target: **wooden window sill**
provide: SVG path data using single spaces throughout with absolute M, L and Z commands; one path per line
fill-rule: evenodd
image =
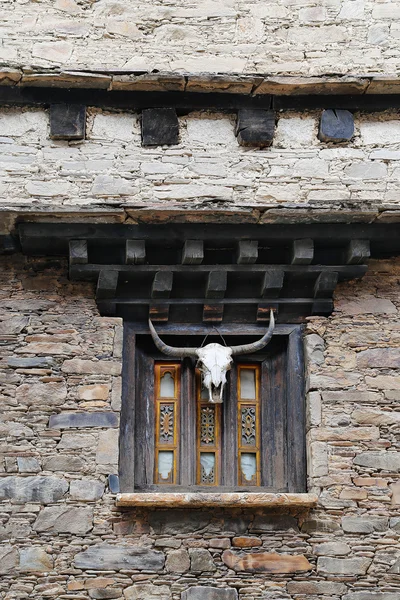
M 117 506 L 121 507 L 138 506 L 160 507 L 165 508 L 188 507 L 194 508 L 211 507 L 281 507 L 312 507 L 317 504 L 318 498 L 316 494 L 308 493 L 271 493 L 243 492 L 221 493 L 204 493 L 200 492 L 186 493 L 155 492 L 153 493 L 121 493 L 117 494 L 116 501 Z

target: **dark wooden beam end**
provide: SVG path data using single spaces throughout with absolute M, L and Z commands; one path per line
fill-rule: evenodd
M 142 146 L 174 145 L 178 144 L 179 140 L 179 126 L 177 114 L 175 108 L 150 108 L 142 111 Z
M 329 109 L 323 111 L 321 116 L 318 137 L 322 142 L 341 142 L 348 141 L 354 136 L 354 117 L 352 113 L 347 110 L 333 109 Z
M 251 109 L 240 109 L 238 113 L 235 133 L 238 141 L 241 146 L 257 147 L 267 147 L 272 145 L 275 129 L 275 113 L 273 110 Z
M 52 139 L 63 140 L 77 140 L 85 138 L 86 116 L 86 106 L 79 104 L 50 104 L 50 136 Z

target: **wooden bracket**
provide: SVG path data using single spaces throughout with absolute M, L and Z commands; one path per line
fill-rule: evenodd
M 145 240 L 126 240 L 125 249 L 125 264 L 144 264 L 146 259 Z
M 87 240 L 70 240 L 69 245 L 69 265 L 88 264 L 88 255 Z
M 186 240 L 183 247 L 182 254 L 182 264 L 202 264 L 204 257 L 204 244 L 202 240 Z
M 258 256 L 258 241 L 243 240 L 238 242 L 237 257 L 237 264 L 252 264 L 257 262 Z

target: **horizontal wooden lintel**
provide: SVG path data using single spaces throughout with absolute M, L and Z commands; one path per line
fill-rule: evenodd
M 170 508 L 179 507 L 201 508 L 206 507 L 296 507 L 309 508 L 315 506 L 318 501 L 317 495 L 310 493 L 273 493 L 251 492 L 213 493 L 203 493 L 199 492 L 191 493 L 181 493 L 155 492 L 153 493 L 123 493 L 117 494 L 116 503 L 118 507 L 141 506 Z
M 108 265 L 98 264 L 74 264 L 70 270 L 71 277 L 79 279 L 84 278 L 95 278 L 101 270 L 105 270 L 123 272 L 126 276 L 130 273 L 135 274 L 143 273 L 172 272 L 187 274 L 218 272 L 223 271 L 237 273 L 264 273 L 267 271 L 283 271 L 287 273 L 293 273 L 301 275 L 309 274 L 317 276 L 321 271 L 332 272 L 336 272 L 345 277 L 349 277 L 354 278 L 363 276 L 367 269 L 367 265 L 268 265 L 258 264 L 236 265 L 153 265 L 132 265 L 112 264 Z
M 189 90 L 168 91 L 162 90 L 156 91 L 124 88 L 116 89 L 96 89 L 82 86 L 78 87 L 34 86 L 0 86 L 0 104 L 8 104 L 32 106 L 47 106 L 60 103 L 75 104 L 111 109 L 141 110 L 151 108 L 173 108 L 184 113 L 199 109 L 211 109 L 236 111 L 245 108 L 271 110 L 296 109 L 301 110 L 334 108 L 339 109 L 373 111 L 380 111 L 400 106 L 400 86 L 398 82 L 391 87 L 382 85 L 380 89 L 375 85 L 375 93 L 356 93 L 357 86 L 350 87 L 340 86 L 325 86 L 324 93 L 320 93 L 322 86 L 314 85 L 299 85 L 297 89 L 302 88 L 301 93 L 290 93 L 290 85 L 266 85 L 257 87 L 256 93 L 225 93 L 217 89 L 205 92 L 200 87 Z

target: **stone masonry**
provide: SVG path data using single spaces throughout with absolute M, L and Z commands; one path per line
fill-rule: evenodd
M 336 220 L 390 221 L 399 207 L 400 121 L 397 112 L 355 114 L 355 137 L 349 142 L 334 144 L 318 141 L 318 127 L 321 111 L 299 113 L 288 111 L 280 112 L 272 147 L 261 150 L 239 146 L 234 133 L 236 116 L 207 112 L 196 112 L 180 118 L 180 143 L 176 146 L 147 148 L 141 147 L 139 115 L 89 109 L 87 123 L 87 139 L 79 142 L 50 140 L 48 111 L 18 108 L 4 109 L 0 109 L 0 211 L 12 213 L 15 219 L 18 213 L 64 211 L 65 215 L 82 211 L 120 212 L 118 218 L 128 223 L 140 221 L 159 222 L 175 218 L 197 221 L 224 221 L 265 223 L 313 218 Z M 6 219 L 0 226 L 0 233 L 10 228 Z
M 312 510 L 174 509 L 117 509 L 108 485 L 108 475 L 117 473 L 121 359 L 121 320 L 98 316 L 92 285 L 69 283 L 64 261 L 27 259 L 18 254 L 0 259 L 1 424 L 0 596 L 6 600 L 30 598 L 150 600 L 254 600 L 328 597 L 346 600 L 398 600 L 400 596 L 399 508 L 400 500 L 400 450 L 398 446 L 400 377 L 399 296 L 400 260 L 372 261 L 363 281 L 339 285 L 332 317 L 309 317 L 306 336 L 309 473 L 309 490 L 319 493 L 319 506 Z
M 317 75 L 324 73 L 397 73 L 399 61 L 400 3 L 395 1 L 353 0 L 277 0 L 269 2 L 224 0 L 219 2 L 188 2 L 184 0 L 168 2 L 150 2 L 145 5 L 136 1 L 111 0 L 45 0 L 41 2 L 8 2 L 2 16 L 2 42 L 0 57 L 1 63 L 33 69 L 50 69 L 61 65 L 65 70 L 87 69 L 129 71 L 155 71 L 193 73 L 257 73 Z

